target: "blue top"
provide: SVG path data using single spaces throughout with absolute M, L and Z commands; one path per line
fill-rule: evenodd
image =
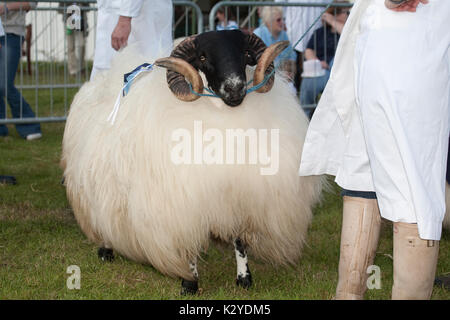
M 272 34 L 269 30 L 265 24 L 261 25 L 261 26 L 254 30 L 254 34 L 261 38 L 262 41 L 268 46 L 269 46 L 277 42 L 288 40 L 289 41 L 287 34 L 283 29 L 277 38 L 274 38 Z M 296 60 L 297 55 L 290 44 L 275 60 L 275 66 L 279 66 L 280 62 L 283 60 Z
M 216 26 L 216 30 L 219 31 L 228 30 L 232 30 L 239 29 L 239 26 L 238 26 L 236 21 L 230 20 L 225 27 L 223 24 L 219 22 Z
M 308 48 L 315 51 L 317 58 L 322 61 L 326 61 L 329 64 L 334 57 L 336 52 L 337 45 L 340 37 L 338 33 L 334 33 L 331 31 L 331 27 L 327 26 L 328 27 L 322 27 L 316 30 L 312 35 L 308 42 L 307 47 Z

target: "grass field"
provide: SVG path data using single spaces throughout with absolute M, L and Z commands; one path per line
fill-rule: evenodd
M 97 247 L 88 241 L 79 229 L 65 195 L 65 191 L 60 183 L 62 174 L 59 164 L 64 123 L 42 124 L 43 136 L 41 140 L 28 142 L 20 138 L 11 124 L 10 137 L 0 138 L 0 174 L 17 176 L 18 185 L 0 185 L 0 299 L 332 299 L 335 291 L 337 276 L 342 204 L 338 188 L 334 187 L 332 192 L 325 194 L 323 202 L 314 211 L 314 217 L 302 257 L 296 266 L 285 268 L 275 268 L 250 258 L 249 265 L 252 271 L 254 283 L 250 291 L 235 286 L 235 261 L 233 248 L 212 245 L 199 262 L 200 295 L 185 297 L 179 296 L 180 280 L 165 277 L 150 266 L 139 264 L 118 256 L 113 263 L 102 262 L 97 257 Z M 381 237 L 375 263 L 381 270 L 381 289 L 368 290 L 367 299 L 389 299 L 392 282 L 392 224 L 383 220 Z M 450 232 L 446 231 L 442 237 L 437 274 L 450 273 Z M 81 289 L 69 290 L 65 284 L 70 275 L 66 271 L 72 264 L 81 268 Z M 431 299 L 450 299 L 450 292 L 436 286 Z M 55 106 L 61 110 L 61 92 L 56 92 Z M 34 92 L 27 92 L 27 98 L 32 99 Z

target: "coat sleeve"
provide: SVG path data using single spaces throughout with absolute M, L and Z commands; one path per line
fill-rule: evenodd
M 131 17 L 133 18 L 139 16 L 144 0 L 122 0 L 119 12 L 120 17 L 121 16 Z

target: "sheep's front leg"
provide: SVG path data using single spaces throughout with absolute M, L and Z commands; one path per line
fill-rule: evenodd
M 246 289 L 250 288 L 252 284 L 252 278 L 248 264 L 248 259 L 246 250 L 244 245 L 240 238 L 237 238 L 234 242 L 236 259 L 237 265 L 237 275 L 236 284 Z
M 100 247 L 98 250 L 98 256 L 100 260 L 105 261 L 112 262 L 114 259 L 114 254 L 112 249 L 104 247 Z
M 195 281 L 182 279 L 182 284 L 181 295 L 194 294 L 196 294 L 198 290 L 198 279 L 197 262 L 195 258 L 195 260 L 189 263 L 189 267 L 192 274 L 195 280 L 193 280 Z

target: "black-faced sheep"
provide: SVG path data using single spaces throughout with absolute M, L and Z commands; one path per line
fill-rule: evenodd
M 318 200 L 322 187 L 322 177 L 301 177 L 297 174 L 308 121 L 284 79 L 273 76 L 258 92 L 246 95 L 247 79 L 253 78 L 256 86 L 274 67 L 272 61 L 286 47 L 286 43 L 279 43 L 267 48 L 258 37 L 235 31 L 210 32 L 187 38 L 174 49 L 170 57 L 157 60 L 156 65 L 170 69 L 157 68 L 137 79 L 130 91 L 123 99 L 114 126 L 106 120 L 122 87 L 123 74 L 156 57 L 137 57 L 131 48 L 119 54 L 110 71 L 99 75 L 80 89 L 71 107 L 64 132 L 62 161 L 68 198 L 83 232 L 100 246 L 99 254 L 107 259 L 112 257 L 112 250 L 139 262 L 149 263 L 164 274 L 181 278 L 184 292 L 196 292 L 198 278 L 196 262 L 200 253 L 206 250 L 211 237 L 235 244 L 237 261 L 237 283 L 245 288 L 251 286 L 251 276 L 247 264 L 247 250 L 261 259 L 276 264 L 293 263 L 299 258 L 311 219 L 311 208 Z M 200 97 L 190 91 L 187 78 L 196 92 L 202 92 L 204 82 L 221 98 Z M 228 130 L 245 134 L 242 141 L 229 140 Z M 204 149 L 195 145 L 195 137 L 199 128 L 204 132 L 200 139 Z M 235 159 L 240 149 L 245 151 L 245 162 Z M 192 163 L 173 161 L 188 158 L 192 154 Z M 200 149 L 200 156 L 210 156 L 209 160 L 196 158 Z M 180 146 L 189 146 L 180 152 Z M 219 146 L 231 148 L 224 151 Z

